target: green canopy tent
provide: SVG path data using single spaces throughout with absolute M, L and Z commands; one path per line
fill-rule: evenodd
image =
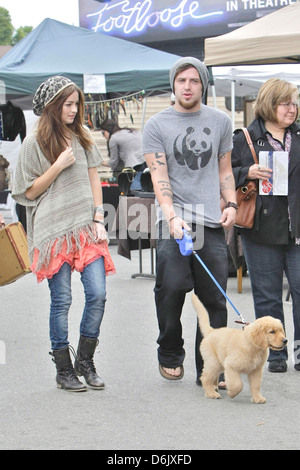
M 5 83 L 6 99 L 10 99 L 33 94 L 42 81 L 54 75 L 65 75 L 84 89 L 84 76 L 97 79 L 97 76 L 102 76 L 106 93 L 128 93 L 141 90 L 150 91 L 165 91 L 170 90 L 169 79 L 169 69 L 179 56 L 157 50 L 138 44 L 103 34 L 92 32 L 84 28 L 69 25 L 47 18 L 28 35 L 8 52 L 0 61 L 0 79 Z

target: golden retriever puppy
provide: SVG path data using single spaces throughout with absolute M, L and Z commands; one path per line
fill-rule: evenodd
M 203 337 L 200 347 L 200 349 L 204 362 L 204 367 L 201 379 L 202 384 L 207 398 L 221 398 L 221 396 L 217 391 L 217 381 L 220 373 L 224 371 L 227 390 L 229 397 L 233 398 L 241 392 L 243 386 L 240 374 L 247 374 L 252 398 L 253 403 L 265 403 L 266 399 L 261 395 L 260 390 L 263 372 L 263 367 L 267 359 L 268 353 L 268 348 L 275 350 L 280 350 L 284 348 L 287 342 L 281 322 L 273 317 L 267 316 L 258 319 L 241 330 L 226 327 L 217 329 L 213 329 L 210 325 L 208 314 L 204 306 L 195 294 L 193 294 L 192 301 L 198 316 L 199 324 Z

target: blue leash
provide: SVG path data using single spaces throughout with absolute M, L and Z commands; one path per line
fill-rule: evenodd
M 180 251 L 183 256 L 189 256 L 193 253 L 197 259 L 200 263 L 224 296 L 233 308 L 237 314 L 240 318 L 242 323 L 246 325 L 249 324 L 242 315 L 237 309 L 228 296 L 224 290 L 215 278 L 203 261 L 197 253 L 193 248 L 193 243 L 191 235 L 185 230 L 183 230 L 184 234 L 182 239 L 175 239 L 179 245 Z

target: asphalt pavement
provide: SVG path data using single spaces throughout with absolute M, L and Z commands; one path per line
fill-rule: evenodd
M 100 342 L 95 357 L 97 370 L 106 383 L 105 390 L 76 394 L 57 389 L 55 379 L 55 367 L 51 360 L 48 333 L 49 298 L 47 282 L 39 284 L 31 273 L 10 285 L 0 287 L 0 450 L 106 450 L 108 457 L 116 460 L 122 451 L 136 452 L 140 450 L 188 453 L 193 450 L 294 450 L 300 447 L 299 412 L 299 387 L 300 373 L 294 370 L 291 353 L 287 373 L 274 375 L 265 368 L 262 391 L 268 403 L 259 405 L 251 403 L 248 384 L 245 377 L 243 391 L 233 400 L 222 390 L 222 400 L 207 400 L 201 387 L 195 385 L 194 345 L 196 317 L 188 294 L 182 317 L 186 354 L 184 379 L 177 382 L 166 381 L 159 375 L 156 353 L 157 326 L 153 293 L 154 279 L 130 277 L 138 271 L 138 251 L 132 252 L 132 261 L 117 255 L 117 245 L 110 247 L 118 274 L 107 277 L 107 301 L 105 314 L 101 328 Z M 232 302 L 248 321 L 254 320 L 252 299 L 249 278 L 243 277 L 243 293 L 237 293 L 237 278 L 229 278 L 228 294 Z M 70 313 L 70 343 L 77 348 L 79 322 L 83 306 L 83 294 L 79 273 L 73 273 L 73 302 Z M 292 347 L 293 331 L 291 301 L 284 301 L 286 324 L 290 352 Z M 150 273 L 150 251 L 143 250 L 143 270 Z M 237 315 L 229 304 L 229 326 L 240 328 L 235 322 Z

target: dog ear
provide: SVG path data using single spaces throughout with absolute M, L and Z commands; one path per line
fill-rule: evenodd
M 254 344 L 259 347 L 263 349 L 267 349 L 269 346 L 266 334 L 266 326 L 263 324 L 257 323 L 255 322 L 249 326 L 250 332 L 249 330 L 249 335 Z

